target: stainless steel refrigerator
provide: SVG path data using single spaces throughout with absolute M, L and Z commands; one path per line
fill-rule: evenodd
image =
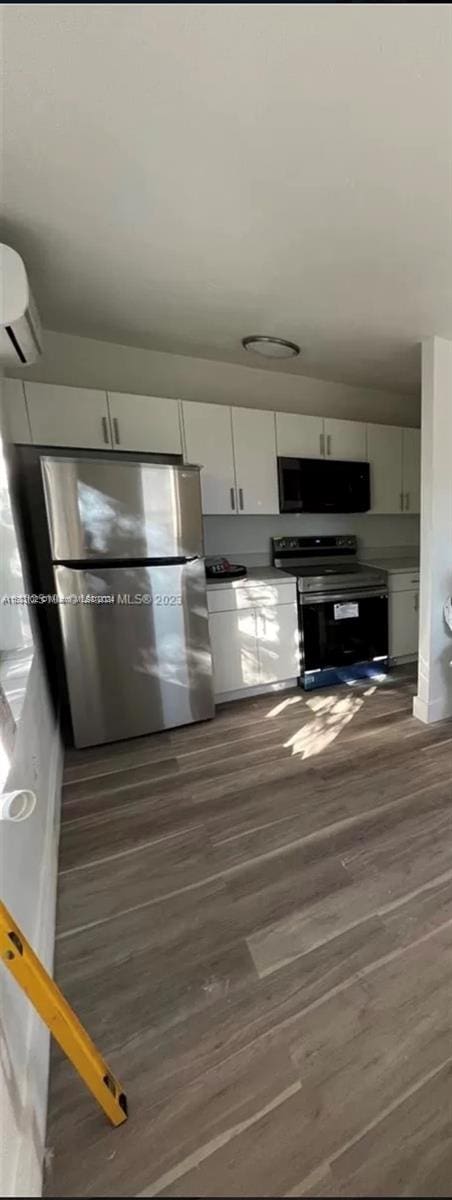
M 41 463 L 56 591 L 58 598 L 69 698 L 75 745 L 81 747 L 132 737 L 214 716 L 212 662 L 209 638 L 203 546 L 199 468 L 193 466 L 45 456 Z

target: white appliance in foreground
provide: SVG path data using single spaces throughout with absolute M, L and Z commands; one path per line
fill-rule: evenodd
M 38 313 L 31 292 L 24 263 L 19 254 L 10 246 L 0 243 L 0 364 L 12 367 L 29 364 L 35 361 L 42 353 L 42 335 Z
M 144 734 L 214 717 L 212 664 L 207 608 L 200 491 L 200 467 L 125 461 L 112 456 L 103 460 L 45 456 L 41 463 L 70 705 L 75 745 L 83 747 Z

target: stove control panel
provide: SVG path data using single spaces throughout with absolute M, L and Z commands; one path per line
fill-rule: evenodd
M 290 537 L 282 536 L 272 538 L 272 545 L 273 557 L 294 554 L 304 556 L 340 554 L 357 554 L 357 538 L 353 535 L 324 535 L 312 536 L 294 536 Z

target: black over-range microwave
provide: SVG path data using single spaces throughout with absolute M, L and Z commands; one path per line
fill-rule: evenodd
M 367 511 L 370 507 L 370 474 L 368 462 L 339 461 L 330 459 L 314 459 L 278 457 L 279 506 L 282 513 L 354 513 Z

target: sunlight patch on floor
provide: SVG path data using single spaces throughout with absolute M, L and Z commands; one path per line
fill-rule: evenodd
M 266 715 L 266 719 L 271 717 L 275 717 L 279 715 L 290 706 L 301 702 L 302 698 L 301 696 L 293 696 L 283 700 L 278 704 L 273 707 Z
M 298 755 L 303 759 L 319 754 L 334 742 L 343 729 L 353 718 L 362 707 L 364 703 L 364 698 L 348 694 L 338 699 L 330 696 L 314 697 L 308 703 L 312 711 L 316 714 L 314 718 L 294 733 L 284 744 L 284 748 L 291 749 L 292 755 Z

